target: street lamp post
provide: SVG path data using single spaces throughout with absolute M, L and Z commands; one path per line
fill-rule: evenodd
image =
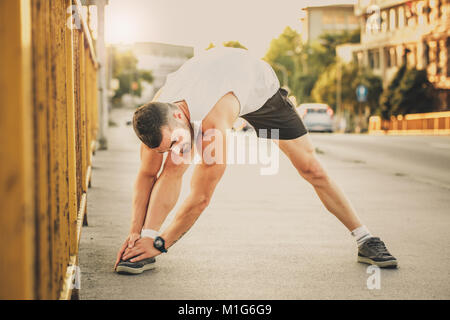
M 338 61 L 337 64 L 337 73 L 336 78 L 337 78 L 336 99 L 336 117 L 339 130 L 340 131 L 342 130 L 341 125 L 343 115 L 342 104 L 342 65 L 340 61 Z

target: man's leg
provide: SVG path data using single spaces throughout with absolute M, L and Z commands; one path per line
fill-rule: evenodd
M 337 184 L 330 178 L 318 159 L 315 153 L 315 149 L 308 133 L 296 139 L 290 140 L 280 140 L 276 141 L 281 149 L 288 157 L 301 176 L 311 183 L 319 197 L 327 209 L 333 214 L 351 231 L 362 225 L 353 207 Z
M 169 153 L 165 162 L 163 170 L 156 182 L 151 193 L 143 229 L 159 230 L 168 214 L 174 207 L 178 199 L 180 193 L 183 175 L 189 166 L 189 164 L 176 164 L 172 161 L 171 154 Z
M 372 236 L 365 226 L 362 225 L 354 209 L 337 184 L 330 178 L 317 158 L 309 134 L 306 134 L 296 139 L 275 141 L 279 144 L 280 149 L 287 155 L 302 177 L 311 183 L 319 197 L 327 209 L 332 213 L 350 230 L 357 240 L 358 248 L 358 254 L 357 261 L 369 264 L 374 264 L 380 267 L 393 268 L 397 268 L 397 260 L 389 252 L 380 238 Z

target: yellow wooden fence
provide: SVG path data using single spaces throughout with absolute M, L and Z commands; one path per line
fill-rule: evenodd
M 390 120 L 385 120 L 378 116 L 373 116 L 369 118 L 369 134 L 380 134 L 403 135 L 411 134 L 412 135 L 450 135 L 450 111 L 441 112 L 423 113 L 392 116 Z
M 0 7 L 0 218 L 0 299 L 69 299 L 72 293 L 76 294 L 78 287 L 73 285 L 78 265 L 78 247 L 82 223 L 86 218 L 86 193 L 90 182 L 92 158 L 98 126 L 97 95 L 97 63 L 90 31 L 81 13 L 80 0 L 0 0 Z

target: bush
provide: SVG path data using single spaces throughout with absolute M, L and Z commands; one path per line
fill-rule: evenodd
M 399 69 L 381 97 L 380 100 L 381 110 L 380 114 L 384 119 L 388 120 L 392 115 L 396 115 L 412 113 L 421 113 L 434 111 L 438 105 L 437 93 L 433 86 L 428 80 L 426 70 L 408 69 L 404 63 Z

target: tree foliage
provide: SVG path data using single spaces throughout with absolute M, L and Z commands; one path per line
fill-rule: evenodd
M 438 101 L 435 89 L 428 79 L 426 70 L 418 70 L 414 68 L 408 69 L 405 63 L 399 69 L 380 99 L 381 109 L 380 114 L 384 119 L 388 119 L 393 115 L 400 115 L 411 113 L 421 113 L 434 111 L 438 104 Z
M 223 46 L 226 47 L 239 48 L 243 49 L 248 50 L 247 48 L 238 41 L 225 41 L 227 42 L 223 42 Z
M 137 67 L 138 60 L 137 59 L 131 50 L 127 51 L 121 52 L 114 47 L 111 58 L 112 60 L 112 74 L 113 78 L 117 79 L 119 84 L 118 88 L 116 89 L 112 98 L 114 105 L 120 102 L 123 95 L 128 94 L 140 97 L 142 92 L 142 82 L 144 81 L 149 83 L 153 82 L 154 78 L 150 70 L 139 70 Z
M 381 78 L 375 75 L 369 70 L 364 68 L 360 68 L 354 63 L 348 64 L 334 64 L 327 68 L 325 72 L 320 76 L 312 91 L 312 96 L 315 101 L 325 103 L 336 109 L 338 72 L 338 68 L 341 68 L 341 90 L 342 103 L 353 113 L 359 113 L 359 104 L 356 95 L 356 90 L 359 85 L 365 85 L 368 89 L 368 95 L 366 105 L 370 107 L 371 113 L 375 112 L 378 108 L 379 99 L 383 89 Z
M 271 41 L 269 49 L 264 58 L 274 69 L 279 79 L 281 84 L 288 87 L 299 102 L 308 102 L 314 98 L 310 95 L 314 86 L 319 77 L 328 67 L 336 62 L 336 46 L 343 43 L 359 41 L 359 31 L 328 34 L 328 33 L 322 35 L 319 40 L 308 43 L 302 43 L 301 35 L 290 27 L 286 27 L 281 35 L 277 38 Z
M 247 48 L 238 41 L 226 41 L 221 44 L 225 47 L 239 48 L 243 49 L 248 50 Z M 215 44 L 211 42 L 205 50 L 208 50 L 216 47 L 216 45 Z

